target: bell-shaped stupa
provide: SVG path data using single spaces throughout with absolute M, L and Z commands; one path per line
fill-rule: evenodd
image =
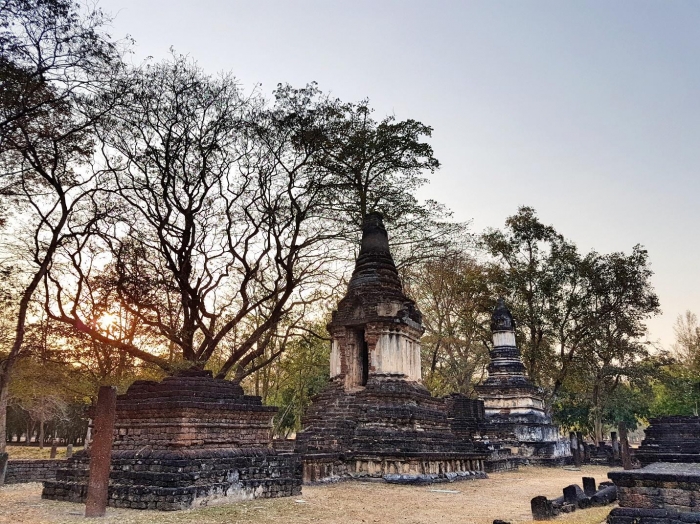
M 488 377 L 483 384 L 475 388 L 479 396 L 484 402 L 486 437 L 505 446 L 510 446 L 521 457 L 531 463 L 555 464 L 568 462 L 571 458 L 570 444 L 568 439 L 561 438 L 557 427 L 551 423 L 551 419 L 546 412 L 542 391 L 532 384 L 527 375 L 516 341 L 515 331 L 516 327 L 515 320 L 506 306 L 503 298 L 499 298 L 491 320 L 493 347 L 490 351 L 490 362 L 488 368 Z

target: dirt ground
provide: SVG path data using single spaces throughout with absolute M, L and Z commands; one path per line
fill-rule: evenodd
M 607 479 L 607 467 L 583 466 L 580 471 L 549 468 L 525 467 L 516 472 L 491 474 L 489 479 L 465 481 L 416 487 L 390 485 L 382 483 L 347 482 L 333 485 L 304 487 L 301 497 L 251 501 L 179 512 L 159 512 L 107 508 L 107 517 L 95 521 L 106 524 L 185 523 L 202 524 L 267 524 L 320 522 L 329 524 L 384 523 L 416 524 L 420 523 L 473 524 L 491 524 L 495 518 L 513 522 L 531 522 L 530 501 L 534 496 L 543 495 L 553 498 L 561 495 L 563 487 L 572 483 L 581 484 L 581 476 L 593 476 L 598 483 Z M 41 484 L 10 485 L 0 488 L 0 523 L 70 523 L 87 522 L 83 517 L 84 505 L 41 500 Z M 611 506 L 578 511 L 556 518 L 567 524 L 598 524 L 604 521 Z

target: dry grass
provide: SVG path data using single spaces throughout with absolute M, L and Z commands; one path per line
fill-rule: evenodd
M 15 459 L 50 459 L 50 446 L 45 446 L 43 450 L 36 446 L 8 445 L 6 451 L 8 452 L 10 460 Z M 66 447 L 57 447 L 57 458 L 61 459 L 66 458 Z M 74 453 L 83 448 L 81 447 L 74 447 Z
M 586 466 L 579 471 L 529 467 L 516 472 L 492 474 L 489 479 L 416 487 L 390 485 L 381 483 L 348 482 L 334 485 L 304 487 L 301 497 L 267 500 L 256 500 L 223 506 L 168 513 L 108 508 L 107 517 L 96 522 L 107 524 L 186 523 L 201 524 L 266 524 L 323 522 L 331 524 L 362 523 L 400 523 L 491 524 L 495 518 L 514 522 L 531 522 L 530 499 L 538 495 L 545 495 L 551 498 L 561 495 L 562 488 L 571 483 L 581 484 L 581 476 L 593 476 L 599 482 L 607 479 L 607 467 Z M 41 500 L 41 484 L 26 484 L 6 486 L 0 490 L 0 523 L 71 523 L 84 522 L 84 505 Z M 578 511 L 558 517 L 558 522 L 569 524 L 600 524 L 612 507 L 605 507 Z M 453 490 L 459 493 L 443 493 L 430 490 Z

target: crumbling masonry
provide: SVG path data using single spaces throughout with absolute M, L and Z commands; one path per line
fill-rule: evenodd
M 484 402 L 485 422 L 480 433 L 482 439 L 497 443 L 502 447 L 513 449 L 521 462 L 544 465 L 562 465 L 571 461 L 570 441 L 561 437 L 557 426 L 553 425 L 545 410 L 542 394 L 531 382 L 527 376 L 520 352 L 516 345 L 515 330 L 515 320 L 501 297 L 492 315 L 491 326 L 493 341 L 493 347 L 490 352 L 491 359 L 488 368 L 488 379 L 481 385 L 476 387 L 477 393 Z
M 471 441 L 457 438 L 451 430 L 444 401 L 431 396 L 421 382 L 420 338 L 423 332 L 421 315 L 414 303 L 404 295 L 401 282 L 389 249 L 388 237 L 380 214 L 372 213 L 365 217 L 361 248 L 346 295 L 340 302 L 328 326 L 332 341 L 330 364 L 330 383 L 314 400 L 303 420 L 303 430 L 298 434 L 296 450 L 303 455 L 304 482 L 314 482 L 369 477 L 381 478 L 390 475 L 425 476 L 432 478 L 478 477 L 483 475 L 484 454 L 475 452 Z
M 272 419 L 278 408 L 262 406 L 260 397 L 244 395 L 242 388 L 237 383 L 213 379 L 210 372 L 190 371 L 165 379 L 161 382 L 136 381 L 124 395 L 117 397 L 117 416 L 115 425 L 108 500 L 109 506 L 142 509 L 175 510 L 262 497 L 295 496 L 301 492 L 301 463 L 298 455 L 277 453 L 271 447 Z M 45 482 L 42 497 L 48 499 L 82 502 L 86 499 L 89 456 L 81 451 L 57 471 L 56 479 Z
M 624 471 L 611 471 L 608 476 L 618 488 L 619 507 L 612 510 L 607 519 L 608 524 L 700 524 L 700 417 L 682 416 L 670 416 L 651 419 L 650 425 L 645 431 L 645 438 L 635 454 L 644 467 L 640 469 Z

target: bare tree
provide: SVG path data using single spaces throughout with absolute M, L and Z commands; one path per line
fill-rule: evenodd
M 275 337 L 278 324 L 293 317 L 295 309 L 323 299 L 330 273 L 336 232 L 325 226 L 328 209 L 326 173 L 309 162 L 317 144 L 315 100 L 301 98 L 296 105 L 266 107 L 259 97 L 243 97 L 233 76 L 208 76 L 186 57 L 174 56 L 168 61 L 130 72 L 129 98 L 99 130 L 107 169 L 100 183 L 103 192 L 120 203 L 120 215 L 104 221 L 99 238 L 93 237 L 111 256 L 99 277 L 101 289 L 108 292 L 99 301 L 121 308 L 151 330 L 160 342 L 149 350 L 147 359 L 169 370 L 178 367 L 157 351 L 175 347 L 182 366 L 203 368 L 208 362 L 217 363 L 217 376 L 223 378 L 235 368 L 240 379 Z M 65 253 L 66 264 L 46 278 L 51 301 L 46 304 L 52 317 L 77 327 L 101 342 L 118 346 L 130 354 L 144 358 L 136 344 L 113 338 L 100 329 L 93 306 L 95 258 L 86 256 L 84 240 L 76 236 L 72 250 Z M 234 340 L 236 345 L 223 360 L 217 350 Z M 73 279 L 65 277 L 69 265 Z
M 674 327 L 674 332 L 676 337 L 676 341 L 673 345 L 674 352 L 682 363 L 694 370 L 700 370 L 700 327 L 697 316 L 692 312 L 688 310 L 684 314 L 677 317 Z
M 367 131 L 344 137 L 357 148 L 385 148 L 376 157 L 360 187 L 343 180 L 345 167 L 363 156 L 357 152 L 343 165 L 328 161 L 331 153 L 340 153 L 343 124 L 357 125 L 353 104 L 338 112 L 338 104 L 312 86 L 302 89 L 278 88 L 273 105 L 256 95 L 243 96 L 234 78 L 226 74 L 211 77 L 186 57 L 174 55 L 169 61 L 130 70 L 113 88 L 123 100 L 97 128 L 104 161 L 93 198 L 97 209 L 104 210 L 94 228 L 72 229 L 71 242 L 63 244 L 45 277 L 47 311 L 53 319 L 66 323 L 104 345 L 155 364 L 170 372 L 182 367 L 213 368 L 222 379 L 234 370 L 237 381 L 277 358 L 291 334 L 301 333 L 308 322 L 301 314 L 328 300 L 349 260 L 347 239 L 357 238 L 356 211 L 385 206 L 395 218 L 410 222 L 428 208 L 418 205 L 411 192 L 419 185 L 420 170 L 437 167 L 430 149 L 417 140 L 430 129 L 412 121 L 393 126 L 389 118 L 380 125 L 367 121 Z M 115 315 L 136 327 L 114 334 L 103 330 L 101 318 Z M 430 227 L 417 227 L 423 238 L 450 242 L 441 223 L 433 221 Z M 423 242 L 423 251 L 412 249 L 406 259 L 421 260 L 436 243 Z M 406 175 L 405 184 L 392 184 Z M 403 212 L 397 207 L 404 198 Z M 400 153 L 405 146 L 413 152 Z
M 8 386 L 12 367 L 21 352 L 30 300 L 46 274 L 56 252 L 69 235 L 65 227 L 70 223 L 86 225 L 95 210 L 90 200 L 95 180 L 83 170 L 92 152 L 90 129 L 103 114 L 89 110 L 90 102 L 105 85 L 120 62 L 120 51 L 102 29 L 108 20 L 100 10 L 84 8 L 70 0 L 4 0 L 0 6 L 0 66 L 3 79 L 0 95 L 0 191 L 3 197 L 3 209 L 18 213 L 14 216 L 24 218 L 23 224 L 12 223 L 13 233 L 25 233 L 19 240 L 25 254 L 27 281 L 19 301 L 15 337 L 9 353 L 0 363 L 0 452 L 5 450 L 5 424 Z M 106 109 L 112 105 L 103 99 L 102 107 Z M 88 214 L 77 219 L 77 210 Z

